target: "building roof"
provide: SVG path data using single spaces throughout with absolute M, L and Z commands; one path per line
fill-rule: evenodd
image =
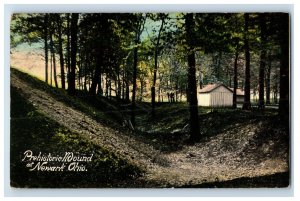
M 200 88 L 199 93 L 207 93 L 211 92 L 221 86 L 225 87 L 226 88 L 230 91 L 233 92 L 233 88 L 230 88 L 223 84 L 218 84 L 214 83 L 216 84 L 209 84 L 205 86 L 203 86 L 205 87 L 201 89 Z M 242 89 L 237 89 L 237 91 L 236 91 L 238 96 L 242 96 L 244 95 L 244 91 L 240 90 Z
M 229 91 L 233 91 L 225 85 L 223 84 L 207 84 L 209 85 L 205 85 L 201 90 L 200 88 L 199 93 L 208 93 L 216 89 L 221 86 L 223 86 L 229 90 Z

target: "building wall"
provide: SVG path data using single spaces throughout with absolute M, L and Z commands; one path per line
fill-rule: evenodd
M 211 94 L 211 102 L 210 106 L 216 107 L 214 106 L 221 107 L 228 106 L 232 106 L 233 100 L 233 94 L 230 92 L 217 92 L 213 91 Z
M 198 92 L 198 105 L 203 106 L 210 106 L 210 93 L 203 93 L 199 94 Z
M 233 93 L 223 86 L 221 86 L 208 93 L 199 93 L 198 96 L 198 105 L 203 106 L 219 107 L 232 106 L 233 98 Z

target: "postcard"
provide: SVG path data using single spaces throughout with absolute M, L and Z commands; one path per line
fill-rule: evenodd
M 10 92 L 11 96 L 10 131 L 10 186 L 16 188 L 261 188 L 290 187 L 290 99 L 290 13 L 282 12 L 225 13 L 219 12 L 183 13 L 179 12 L 165 13 L 52 13 L 15 13 L 11 15 L 10 30 Z

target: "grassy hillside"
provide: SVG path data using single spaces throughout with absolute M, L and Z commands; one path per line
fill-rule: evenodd
M 39 112 L 34 107 L 31 103 L 27 102 L 26 97 L 23 96 L 18 88 L 11 87 L 11 150 L 10 154 L 11 158 L 11 185 L 14 187 L 49 187 L 53 188 L 62 187 L 98 187 L 123 186 L 127 181 L 139 176 L 140 172 L 138 168 L 110 152 L 95 144 L 91 141 L 78 133 L 73 133 L 68 130 Z M 35 154 L 40 152 L 63 155 L 64 152 L 84 153 L 88 155 L 94 153 L 92 163 L 86 163 L 87 172 L 54 172 L 28 171 L 25 163 L 21 161 L 23 154 L 26 150 L 32 150 Z M 57 95 L 64 93 L 54 89 L 52 93 Z M 38 81 L 27 76 L 33 84 Z M 27 77 L 23 75 L 24 80 Z M 39 87 L 47 87 L 43 85 Z
M 193 144 L 188 141 L 189 135 L 189 128 L 188 123 L 189 113 L 187 103 L 158 103 L 156 107 L 156 118 L 151 118 L 151 104 L 144 102 L 137 102 L 136 123 L 135 131 L 131 131 L 123 125 L 123 121 L 130 118 L 130 104 L 115 99 L 89 95 L 86 91 L 77 91 L 76 96 L 69 96 L 66 90 L 50 86 L 38 79 L 15 69 L 11 69 L 13 84 L 11 88 L 11 185 L 17 187 L 150 187 L 271 187 L 284 187 L 288 185 L 289 179 L 288 170 L 289 128 L 282 124 L 275 109 L 244 111 L 239 109 L 199 107 L 199 120 L 201 135 L 201 142 Z M 60 154 L 67 152 L 82 153 L 87 155 L 94 154 L 92 162 L 86 164 L 87 172 L 46 172 L 28 171 L 27 163 L 21 161 L 26 150 L 31 150 L 37 155 L 41 150 L 43 153 Z M 90 125 L 109 128 L 104 131 L 110 134 L 101 139 L 102 144 L 96 143 L 97 134 L 104 130 L 94 130 L 94 136 L 87 136 L 83 129 L 92 127 Z M 201 180 L 202 171 L 204 167 L 214 168 L 216 172 L 212 177 L 218 179 Z M 193 172 L 196 167 L 198 172 L 191 174 L 199 179 L 194 183 L 190 183 L 189 176 L 180 170 L 180 165 Z M 178 176 L 185 182 L 173 184 L 164 183 L 164 176 L 167 181 Z M 98 122 L 82 126 L 82 116 L 87 116 Z M 149 170 L 143 167 L 140 162 L 146 158 L 148 168 L 154 167 L 155 171 L 151 170 L 149 178 Z M 245 174 L 239 175 L 239 169 L 235 172 L 229 170 L 240 167 L 244 171 L 243 167 L 248 168 Z M 224 174 L 223 170 L 227 172 L 228 179 L 219 180 Z M 114 149 L 104 149 L 111 141 Z M 37 111 L 36 107 L 45 113 Z M 82 115 L 76 115 L 79 111 Z M 119 150 L 124 153 L 120 155 Z
M 122 122 L 122 114 L 119 112 L 120 110 L 117 102 L 111 99 L 109 100 L 104 97 L 91 96 L 86 92 L 81 91 L 77 90 L 76 96 L 69 96 L 66 90 L 59 88 L 52 87 L 43 81 L 28 74 L 13 68 L 11 68 L 11 73 L 17 75 L 21 79 L 25 81 L 34 87 L 38 89 L 45 91 L 57 100 L 58 100 L 73 108 L 85 113 L 94 119 L 100 122 L 108 125 L 112 125 L 119 126 Z

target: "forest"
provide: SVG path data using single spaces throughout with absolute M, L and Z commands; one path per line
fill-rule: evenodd
M 43 81 L 17 70 L 11 65 L 11 98 L 12 116 L 11 137 L 12 141 L 11 164 L 15 168 L 11 178 L 14 186 L 28 186 L 17 178 L 32 177 L 39 179 L 39 174 L 27 173 L 17 156 L 26 149 L 18 137 L 26 123 L 18 117 L 23 115 L 38 120 L 40 129 L 28 135 L 36 136 L 39 142 L 49 139 L 50 135 L 38 137 L 38 133 L 47 132 L 53 133 L 54 141 L 50 140 L 53 144 L 47 146 L 50 151 L 55 143 L 62 144 L 60 138 L 70 143 L 67 148 L 89 152 L 94 149 L 103 150 L 97 160 L 109 155 L 108 160 L 115 164 L 103 169 L 106 175 L 115 175 L 101 183 L 93 177 L 78 187 L 110 187 L 127 186 L 129 182 L 121 183 L 125 178 L 133 180 L 132 187 L 159 187 L 163 186 L 188 187 L 239 187 L 244 182 L 233 180 L 244 178 L 250 184 L 245 187 L 287 186 L 289 163 L 290 76 L 290 17 L 288 13 L 26 13 L 11 15 L 11 55 L 20 46 L 27 44 L 36 47 L 43 59 Z M 202 177 L 187 178 L 187 172 L 179 180 L 173 179 L 183 174 L 178 163 L 184 163 L 189 171 L 194 166 L 203 166 L 201 170 L 195 169 L 191 176 L 211 167 L 216 162 L 230 160 L 230 154 L 242 148 L 240 155 L 236 156 L 239 160 L 221 170 Z M 73 187 L 73 175 L 67 175 L 63 187 Z M 45 122 L 53 126 L 53 130 L 42 128 Z M 108 134 L 97 138 L 91 134 L 101 132 Z M 78 138 L 85 140 L 81 143 L 72 146 Z M 53 178 L 59 179 L 63 177 L 61 173 Z M 262 150 L 267 150 L 265 154 L 259 155 Z M 102 165 L 96 164 L 93 171 Z M 52 187 L 53 181 L 45 186 Z M 44 123 L 40 122 L 42 117 L 46 119 Z M 120 179 L 115 174 L 124 175 Z M 271 174 L 275 179 L 268 180 Z M 185 159 L 179 159 L 182 153 Z M 238 173 L 240 165 L 243 170 Z M 36 186 L 44 187 L 37 182 Z M 117 164 L 125 164 L 120 168 Z M 211 156 L 215 151 L 219 153 Z M 217 184 L 212 182 L 226 182 Z M 113 136 L 114 132 L 120 133 Z

